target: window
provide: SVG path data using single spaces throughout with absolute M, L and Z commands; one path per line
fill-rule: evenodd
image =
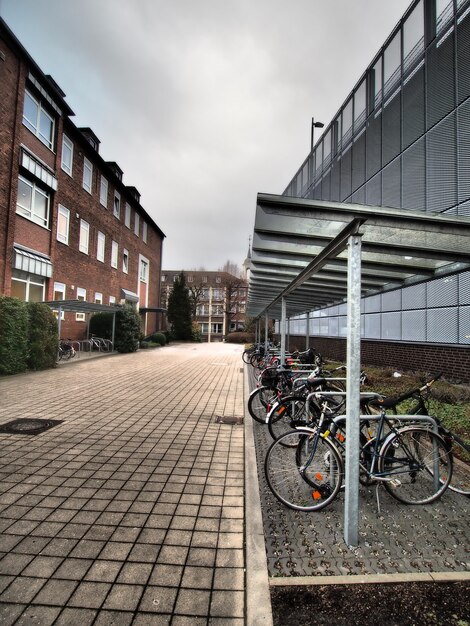
M 87 192 L 91 194 L 92 188 L 92 179 L 93 167 L 90 161 L 84 156 L 83 179 L 82 183 L 83 187 Z
M 144 221 L 143 220 L 142 229 L 142 238 L 144 243 L 147 243 L 148 233 L 148 227 L 146 222 Z
M 100 183 L 100 203 L 105 207 L 107 207 L 108 199 L 108 183 L 107 179 L 103 176 L 101 176 Z
M 120 215 L 120 194 L 117 192 L 115 192 L 114 199 L 114 204 L 113 213 L 115 217 L 119 219 Z
M 33 97 L 28 91 L 25 91 L 25 95 L 23 115 L 23 124 L 41 140 L 51 151 L 53 147 L 54 131 L 54 118 L 44 110 L 40 102 Z
M 140 218 L 139 214 L 136 211 L 135 213 L 134 230 L 134 234 L 138 236 L 139 236 Z
M 97 260 L 101 262 L 104 262 L 105 258 L 105 242 L 106 238 L 104 233 L 98 231 L 97 244 Z
M 140 277 L 140 281 L 144 282 L 148 282 L 148 261 L 141 259 L 140 262 L 140 271 L 139 275 Z
M 84 301 L 86 301 L 86 289 L 81 288 L 77 286 L 77 300 Z M 76 321 L 85 321 L 85 313 L 76 313 Z
M 79 248 L 80 252 L 88 254 L 89 248 L 89 225 L 85 220 L 80 220 L 80 229 L 79 244 Z
M 34 183 L 29 181 L 21 176 L 19 176 L 17 203 L 17 207 L 16 212 L 44 227 L 48 227 L 49 215 L 49 194 L 45 191 L 41 189 Z
M 56 282 L 54 282 L 53 300 L 57 301 L 64 300 L 65 300 L 66 290 L 66 285 L 62 283 Z M 65 320 L 65 314 L 63 310 L 61 313 L 61 320 Z
M 112 241 L 111 260 L 111 265 L 114 269 L 118 267 L 118 243 L 114 241 Z
M 44 278 L 21 271 L 13 270 L 11 282 L 11 296 L 18 298 L 25 301 L 36 302 L 44 301 L 45 282 Z
M 131 208 L 129 204 L 129 203 L 126 202 L 125 209 L 125 226 L 130 229 L 131 217 Z
M 62 144 L 61 167 L 67 174 L 72 175 L 73 158 L 73 143 L 64 133 L 63 137 Z
M 127 274 L 128 273 L 129 265 L 129 254 L 127 249 L 124 249 L 123 252 L 123 266 L 122 268 L 123 272 Z
M 216 283 L 219 284 L 221 283 L 221 277 L 219 276 L 217 276 L 215 280 Z
M 115 304 L 116 302 L 116 298 L 113 296 L 109 296 L 109 304 L 112 305 L 110 304 Z
M 65 207 L 59 204 L 58 209 L 57 234 L 57 240 L 67 245 L 68 245 L 69 230 L 70 216 L 70 211 Z
M 94 302 L 98 304 L 102 304 L 103 302 L 103 297 L 102 293 L 98 292 L 95 292 L 95 298 Z

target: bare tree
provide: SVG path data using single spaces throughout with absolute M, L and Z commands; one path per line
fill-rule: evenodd
M 224 271 L 221 282 L 221 286 L 224 290 L 225 299 L 224 300 L 224 315 L 226 334 L 230 333 L 230 327 L 232 320 L 237 319 L 238 313 L 241 313 L 240 308 L 241 303 L 245 304 L 246 296 L 246 291 L 247 285 L 245 280 L 239 276 Z

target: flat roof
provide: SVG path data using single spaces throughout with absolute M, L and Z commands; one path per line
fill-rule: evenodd
M 79 300 L 55 300 L 45 302 L 43 303 L 53 308 L 51 309 L 58 310 L 69 311 L 86 313 L 107 312 L 113 313 L 122 310 L 122 306 L 118 304 L 111 305 L 107 305 L 96 303 L 92 303 Z
M 347 302 L 347 251 L 348 239 L 351 234 L 362 234 L 361 295 L 366 296 L 381 293 L 470 269 L 470 218 L 445 214 L 314 200 L 267 194 L 258 194 L 253 236 L 251 265 L 247 301 L 247 315 L 257 318 L 266 313 L 275 318 L 281 318 L 281 299 L 285 297 L 287 317 Z

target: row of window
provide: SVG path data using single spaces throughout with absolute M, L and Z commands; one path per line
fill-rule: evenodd
M 185 277 L 187 283 L 192 283 L 195 281 L 195 277 L 191 275 L 189 275 Z M 200 281 L 203 283 L 207 283 L 208 281 L 208 277 L 204 275 L 204 276 L 200 277 Z M 168 276 L 163 274 L 161 278 L 162 283 L 163 282 L 167 282 L 169 278 Z M 220 276 L 218 276 L 214 279 L 216 284 L 221 284 L 222 280 Z M 172 278 L 173 283 L 174 282 L 179 278 L 179 274 L 175 274 Z M 197 281 L 197 276 L 196 279 Z
M 25 95 L 23 115 L 23 124 L 45 144 L 49 149 L 53 150 L 54 144 L 55 120 L 43 107 L 40 101 L 35 98 L 27 89 Z M 26 193 L 22 203 L 27 205 L 23 214 L 37 223 L 47 227 L 49 214 L 49 197 L 47 192 L 43 191 L 34 184 L 22 179 L 22 192 Z M 67 135 L 63 134 L 61 160 L 61 169 L 71 177 L 73 172 L 73 163 L 74 145 L 72 141 Z M 84 156 L 83 165 L 82 188 L 92 195 L 93 181 L 93 164 Z M 139 237 L 142 230 L 142 240 L 147 244 L 148 232 L 148 226 L 146 222 L 140 219 L 140 215 L 134 210 L 134 218 L 133 233 Z M 109 184 L 107 179 L 101 174 L 100 179 L 99 199 L 102 206 L 108 209 Z M 117 219 L 121 219 L 121 196 L 118 191 L 114 191 L 113 204 L 113 214 Z M 124 223 L 127 228 L 131 229 L 132 208 L 127 201 L 125 204 Z
M 224 315 L 224 306 L 217 304 L 211 307 L 207 304 L 199 304 L 196 309 L 196 313 L 198 316 L 211 315 Z M 241 303 L 237 303 L 232 305 L 230 312 L 234 314 L 245 311 L 245 302 Z

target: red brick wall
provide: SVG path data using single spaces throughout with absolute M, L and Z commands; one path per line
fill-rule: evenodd
M 389 366 L 404 371 L 418 370 L 433 373 L 441 371 L 450 379 L 470 382 L 470 346 L 461 346 L 426 344 L 361 340 L 361 359 L 362 365 L 374 365 Z M 346 361 L 346 340 L 341 338 L 310 337 L 310 345 L 320 352 L 325 358 L 341 361 Z M 305 337 L 290 336 L 290 347 L 296 346 L 304 350 L 305 342 Z

